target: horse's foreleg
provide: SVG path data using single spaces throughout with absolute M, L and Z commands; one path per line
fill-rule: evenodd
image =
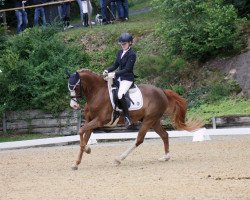
M 143 143 L 145 136 L 150 127 L 148 123 L 143 123 L 140 129 L 139 130 L 137 138 L 134 144 L 123 153 L 117 158 L 115 160 L 115 164 L 117 165 L 121 164 L 121 161 L 125 159 L 132 151 L 142 143 Z
M 157 122 L 153 128 L 155 131 L 161 138 L 163 140 L 165 153 L 163 156 L 164 157 L 159 158 L 159 161 L 168 161 L 170 159 L 169 148 L 169 138 L 168 134 L 161 125 L 160 122 L 161 121 Z
M 92 152 L 91 151 L 90 147 L 87 147 L 87 144 L 91 135 L 93 129 L 98 127 L 98 120 L 96 119 L 93 120 L 87 123 L 82 127 L 80 129 L 80 149 L 76 162 L 72 167 L 73 170 L 77 170 L 78 169 L 78 165 L 81 163 L 82 157 L 84 152 L 88 153 Z
M 80 133 L 80 148 L 78 156 L 76 162 L 72 167 L 73 170 L 77 170 L 78 168 L 78 166 L 81 162 L 84 151 L 85 152 L 89 154 L 91 151 L 90 147 L 87 146 L 88 141 L 92 132 L 92 130 L 91 130 L 84 132 L 83 134 L 81 130 Z

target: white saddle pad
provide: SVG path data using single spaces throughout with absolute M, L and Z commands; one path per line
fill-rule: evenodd
M 129 92 L 130 97 L 132 101 L 129 108 L 130 111 L 135 110 L 140 110 L 138 109 L 142 108 L 143 104 L 143 99 L 142 94 L 139 88 L 135 85 L 135 88 L 130 89 Z M 114 105 L 113 98 L 112 88 L 108 83 L 108 86 L 109 94 L 111 102 L 113 109 L 115 108 L 115 103 Z M 118 108 L 116 108 L 117 111 L 122 111 Z

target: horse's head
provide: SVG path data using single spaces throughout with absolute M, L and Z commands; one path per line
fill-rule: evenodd
M 71 98 L 70 105 L 73 109 L 80 109 L 79 99 L 82 98 L 81 89 L 81 83 L 80 76 L 78 72 L 71 74 L 68 71 L 66 72 L 69 79 L 68 82 L 68 90 L 69 88 Z
M 71 98 L 70 106 L 74 109 L 80 109 L 79 100 L 84 97 L 82 96 L 86 97 L 86 101 L 92 101 L 89 99 L 92 99 L 94 95 L 95 96 L 97 92 L 101 90 L 102 87 L 106 86 L 106 83 L 102 77 L 88 69 L 82 69 L 72 74 L 70 74 L 67 70 L 66 73 L 69 79 L 68 84 L 68 88 L 70 92 Z

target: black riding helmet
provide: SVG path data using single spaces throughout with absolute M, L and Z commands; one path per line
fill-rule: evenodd
M 118 42 L 119 44 L 127 42 L 131 42 L 132 43 L 133 42 L 133 38 L 131 34 L 127 33 L 122 33 L 118 40 Z

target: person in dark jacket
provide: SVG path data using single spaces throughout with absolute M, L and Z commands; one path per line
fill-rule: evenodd
M 46 20 L 45 11 L 43 6 L 39 6 L 41 7 L 37 7 L 35 8 L 34 17 L 34 25 L 37 26 L 39 25 L 39 19 L 41 16 L 42 20 L 42 25 L 45 26 L 46 26 Z M 47 0 L 32 0 L 33 4 L 36 5 L 43 4 L 49 1 Z
M 133 42 L 133 36 L 128 33 L 122 33 L 118 41 L 122 48 L 122 49 L 118 51 L 116 59 L 114 64 L 109 68 L 105 70 L 104 69 L 103 75 L 105 76 L 109 73 L 115 71 L 119 66 L 119 70 L 114 74 L 116 79 L 120 82 L 120 84 L 118 92 L 118 98 L 122 108 L 124 115 L 125 122 L 125 126 L 127 127 L 131 125 L 128 109 L 126 101 L 124 96 L 134 82 L 134 75 L 133 71 L 134 69 L 134 65 L 136 61 L 136 55 L 135 51 L 131 48 L 131 46 Z
M 23 9 L 15 10 L 15 12 L 17 19 L 17 34 L 21 33 L 20 32 L 24 31 L 28 24 L 28 21 L 27 14 L 24 8 Z M 23 7 L 24 7 L 24 6 L 26 2 L 27 1 L 19 0 L 15 0 L 15 6 L 16 8 Z

